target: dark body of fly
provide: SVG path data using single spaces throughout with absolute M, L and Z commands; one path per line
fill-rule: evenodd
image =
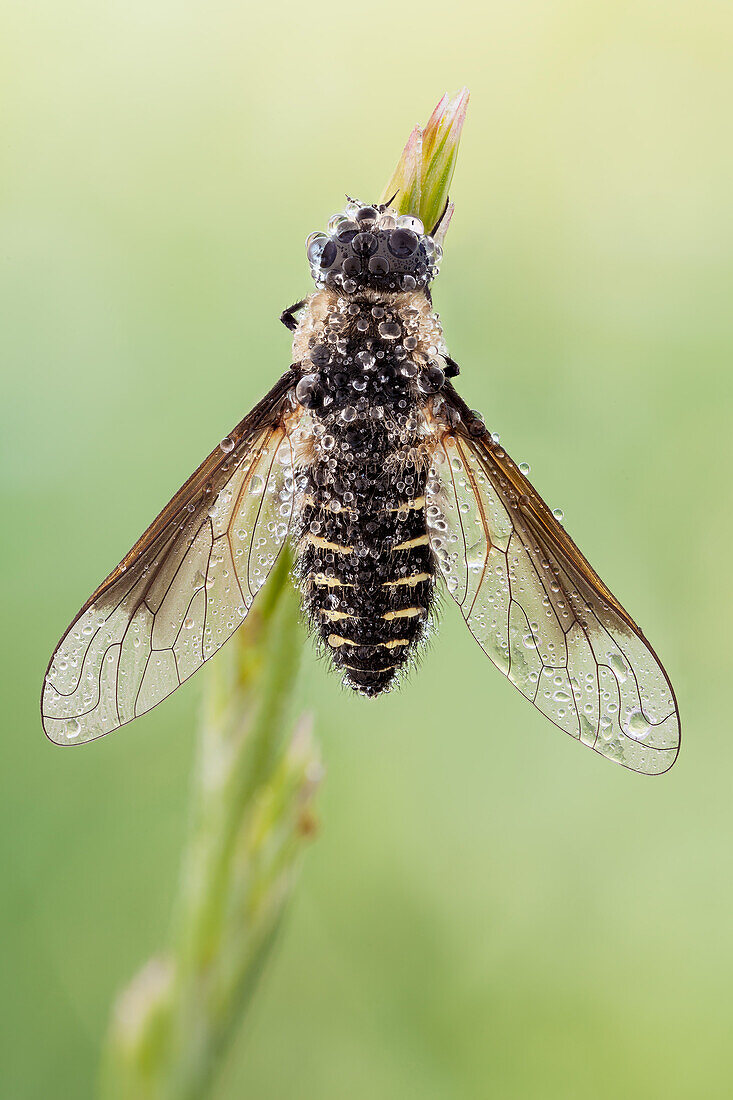
M 430 546 L 426 517 L 426 488 L 434 438 L 429 426 L 429 401 L 454 371 L 429 296 L 429 283 L 438 271 L 441 248 L 414 217 L 394 217 L 387 207 L 351 205 L 329 223 L 329 234 L 313 233 L 306 244 L 312 272 L 319 289 L 304 302 L 299 324 L 288 310 L 282 319 L 294 329 L 293 356 L 302 374 L 294 393 L 303 410 L 299 461 L 301 493 L 295 503 L 296 564 L 308 617 L 336 666 L 344 671 L 347 685 L 371 697 L 388 689 L 424 634 L 433 602 L 436 565 Z
M 375 293 L 345 299 L 325 291 L 325 312 L 309 336 L 307 373 L 296 391 L 310 412 L 311 454 L 301 468 L 305 476 L 297 531 L 299 550 L 297 564 L 307 613 L 337 667 L 344 670 L 348 685 L 365 694 L 374 696 L 389 687 L 398 669 L 408 661 L 424 630 L 432 606 L 435 569 L 426 526 L 426 484 L 429 462 L 425 431 L 425 395 L 441 378 L 440 369 L 433 366 L 430 377 L 418 368 L 404 345 L 417 347 L 429 308 L 423 292 L 419 306 L 417 292 L 387 295 Z

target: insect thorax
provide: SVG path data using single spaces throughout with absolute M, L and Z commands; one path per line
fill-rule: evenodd
M 348 684 L 372 696 L 386 689 L 407 660 L 424 630 L 432 604 L 434 567 L 428 540 L 425 513 L 425 489 L 432 451 L 429 408 L 443 386 L 446 350 L 439 322 L 423 292 L 386 294 L 366 290 L 350 297 L 322 289 L 310 297 L 293 341 L 294 357 L 303 372 L 295 391 L 303 412 L 301 419 L 299 538 L 298 566 L 307 613 L 335 664 L 345 669 Z

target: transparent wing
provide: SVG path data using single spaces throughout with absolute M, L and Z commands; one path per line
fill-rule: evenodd
M 292 381 L 289 371 L 269 394 L 208 457 L 122 561 L 86 603 L 61 640 L 47 669 L 41 700 L 43 726 L 51 741 L 66 745 L 92 740 L 140 716 L 168 696 L 222 646 L 245 618 L 260 587 L 264 584 L 288 533 L 293 503 L 293 459 L 291 433 L 297 413 L 291 412 L 287 396 Z
M 675 695 L 660 661 L 634 621 L 605 586 L 520 470 L 485 431 L 475 439 L 466 427 L 468 409 L 455 396 L 456 427 L 442 426 L 427 489 L 427 516 L 431 544 L 448 587 L 476 640 L 500 671 L 555 725 L 606 757 L 641 773 L 656 774 L 669 770 L 676 758 L 681 737 Z

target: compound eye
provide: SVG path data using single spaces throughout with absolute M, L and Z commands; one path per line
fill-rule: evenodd
M 409 258 L 416 250 L 418 246 L 418 237 L 411 230 L 403 228 L 399 228 L 392 231 L 389 236 L 388 245 L 390 252 L 398 258 L 403 259 Z

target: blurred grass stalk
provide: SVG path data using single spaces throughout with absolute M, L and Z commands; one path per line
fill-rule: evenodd
M 299 624 L 299 598 L 288 577 L 292 559 L 284 552 L 245 623 L 212 663 L 194 780 L 192 831 L 184 861 L 171 945 L 166 952 L 150 960 L 121 994 L 114 1010 L 102 1066 L 102 1100 L 196 1100 L 204 1096 L 233 1030 L 250 1001 L 269 954 L 295 881 L 299 856 L 313 828 L 310 805 L 322 772 L 307 719 L 290 724 L 289 709 L 303 643 Z M 414 128 L 383 196 L 397 213 L 417 216 L 429 231 L 442 216 L 438 243 L 442 243 L 453 209 L 447 198 L 468 101 L 468 90 L 440 100 L 424 129 Z
M 283 552 L 269 582 L 234 638 L 211 665 L 194 777 L 192 829 L 183 865 L 170 948 L 149 961 L 121 994 L 114 1010 L 103 1059 L 101 1089 L 104 1100 L 180 1100 L 204 1096 L 231 1034 L 250 1001 L 260 973 L 268 957 L 295 881 L 300 854 L 313 829 L 311 802 L 322 772 L 307 718 L 292 725 L 290 706 L 303 643 L 297 594 L 289 578 L 291 559 Z

